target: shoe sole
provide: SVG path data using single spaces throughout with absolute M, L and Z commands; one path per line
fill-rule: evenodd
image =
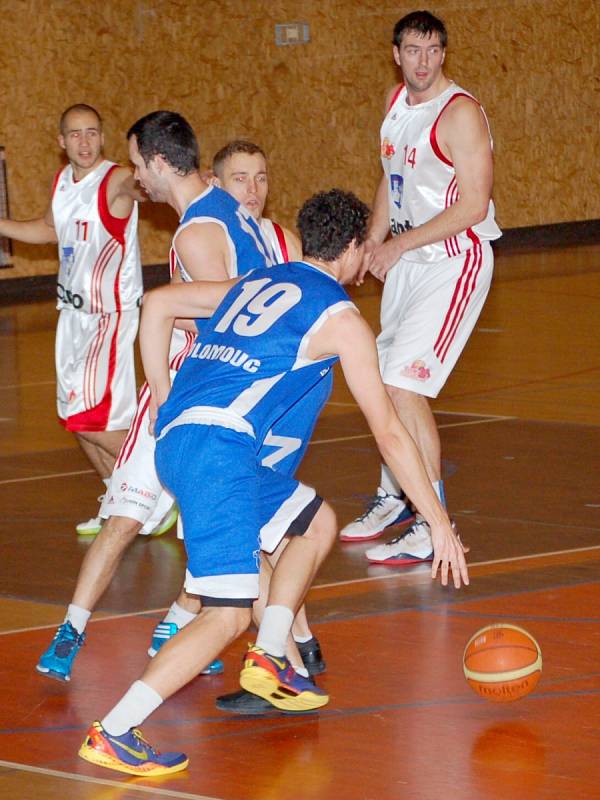
M 158 537 L 169 531 L 176 523 L 179 515 L 179 511 L 175 510 L 170 515 L 166 522 L 156 529 L 151 532 L 150 535 L 152 538 Z
M 329 703 L 329 695 L 320 695 L 307 691 L 295 694 L 287 687 L 280 683 L 277 677 L 262 667 L 252 666 L 243 668 L 240 677 L 240 684 L 243 689 L 261 697 L 277 708 L 286 711 L 308 711 L 317 709 Z
M 256 695 L 249 693 L 246 699 L 239 701 L 221 701 L 221 698 L 217 698 L 215 702 L 216 708 L 226 713 L 241 716 L 278 716 L 282 715 L 293 716 L 300 716 L 315 713 L 315 710 L 301 711 L 288 711 L 277 708 L 268 701 Z
M 36 665 L 36 671 L 40 674 L 58 681 L 62 682 L 66 682 L 70 681 L 70 674 L 66 675 L 49 669 L 42 668 L 38 665 Z
M 396 521 L 385 526 L 380 530 L 368 535 L 354 536 L 345 535 L 340 532 L 339 539 L 343 542 L 360 542 L 372 540 L 381 537 L 387 529 L 395 526 L 398 527 L 406 525 L 413 522 L 416 518 L 415 514 L 412 515 L 403 519 Z
M 94 536 L 98 534 L 101 530 L 101 526 L 96 528 L 90 528 L 82 529 L 76 528 L 77 535 L 82 536 Z
M 408 556 L 404 557 L 392 557 L 385 559 L 374 559 L 367 556 L 367 560 L 371 563 L 393 566 L 401 566 L 421 563 L 425 563 L 433 561 L 433 553 L 429 556 L 424 558 L 412 557 Z
M 78 752 L 79 757 L 93 764 L 124 773 L 133 775 L 152 776 L 157 776 L 171 774 L 184 770 L 189 765 L 189 758 L 174 767 L 168 767 L 147 762 L 140 766 L 135 766 L 126 764 L 105 754 L 88 747 L 84 743 L 81 747 Z

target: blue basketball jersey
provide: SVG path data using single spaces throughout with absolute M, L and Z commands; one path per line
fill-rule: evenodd
M 236 201 L 231 195 L 219 188 L 211 186 L 198 197 L 190 203 L 181 218 L 177 234 L 190 224 L 205 223 L 213 223 L 219 225 L 226 235 L 230 253 L 230 277 L 236 277 L 258 267 L 272 265 L 275 261 L 274 254 L 262 232 L 260 226 L 247 209 Z M 181 263 L 177 259 L 177 266 L 184 280 L 192 280 Z
M 255 437 L 258 447 L 268 443 L 274 425 L 283 417 L 289 422 L 292 406 L 298 406 L 298 430 L 303 432 L 304 446 L 328 394 L 335 357 L 312 362 L 306 355 L 310 337 L 334 314 L 344 309 L 355 307 L 344 290 L 331 275 L 303 262 L 292 263 L 254 270 L 231 289 L 197 340 L 175 379 L 167 401 L 160 409 L 156 427 L 158 436 L 174 425 L 191 423 L 218 424 L 244 431 Z M 326 391 L 313 391 L 322 381 L 327 381 Z

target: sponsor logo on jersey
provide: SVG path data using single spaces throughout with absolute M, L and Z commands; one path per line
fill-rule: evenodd
M 403 193 L 403 176 L 401 175 L 392 173 L 390 176 L 390 182 L 392 202 L 400 209 L 402 207 Z
M 412 229 L 414 227 L 409 220 L 405 220 L 403 224 L 394 219 L 390 219 L 390 230 L 393 235 L 397 235 L 405 232 Z
M 61 283 L 57 283 L 57 298 L 64 303 L 71 304 L 76 309 L 82 308 L 84 301 L 80 294 L 74 293 L 69 289 L 65 288 Z
M 423 382 L 429 379 L 431 375 L 430 369 L 426 365 L 424 361 L 419 359 L 412 362 L 411 366 L 405 366 L 401 373 L 403 376 Z
M 382 141 L 381 148 L 381 158 L 391 159 L 396 152 L 394 146 L 387 137 Z
M 242 350 L 229 346 L 212 344 L 202 345 L 202 343 L 197 343 L 194 347 L 189 356 L 191 358 L 206 360 L 217 360 L 235 367 L 240 367 L 248 372 L 253 373 L 257 372 L 260 367 L 261 363 L 260 359 L 251 358 L 250 355 Z

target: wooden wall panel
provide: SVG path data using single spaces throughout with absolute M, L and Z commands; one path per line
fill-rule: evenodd
M 75 0 L 1 0 L 0 71 L 4 93 L 0 141 L 7 149 L 11 211 L 16 219 L 43 213 L 51 177 L 61 162 L 55 141 L 58 116 L 68 104 L 85 101 L 97 107 L 105 119 L 107 156 L 126 161 L 125 131 L 140 115 L 163 106 L 187 115 L 199 134 L 204 165 L 221 145 L 234 136 L 253 137 L 270 155 L 272 175 L 272 215 L 291 225 L 300 202 L 316 189 L 337 185 L 354 190 L 369 202 L 379 177 L 378 134 L 385 91 L 395 81 L 390 42 L 393 23 L 412 7 L 383 0 L 227 0 L 192 3 L 179 0 L 106 0 L 101 4 Z M 446 72 L 482 100 L 490 118 L 496 149 L 496 202 L 501 225 L 511 227 L 600 218 L 600 178 L 593 166 L 598 145 L 597 43 L 600 33 L 598 5 L 585 0 L 445 0 L 430 8 L 445 19 L 451 37 Z M 142 212 L 141 237 L 144 263 L 164 262 L 175 217 L 168 209 L 147 206 Z M 4 273 L 8 278 L 56 271 L 54 248 L 15 245 L 15 268 Z M 273 37 L 276 22 L 307 21 L 311 27 L 311 42 L 305 46 L 276 48 Z

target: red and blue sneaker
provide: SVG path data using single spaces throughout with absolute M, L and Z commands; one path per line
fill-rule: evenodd
M 188 757 L 182 753 L 160 753 L 149 744 L 139 729 L 133 728 L 123 735 L 113 736 L 106 732 L 99 721 L 95 721 L 89 729 L 85 739 L 79 750 L 78 755 L 85 760 L 97 765 L 121 772 L 134 775 L 156 776 L 180 772 L 188 766 Z
M 240 677 L 240 684 L 242 688 L 266 700 L 277 708 L 286 711 L 306 711 L 319 708 L 329 703 L 329 696 L 309 679 L 298 674 L 294 669 L 286 657 L 276 657 L 256 646 L 249 646 Z

